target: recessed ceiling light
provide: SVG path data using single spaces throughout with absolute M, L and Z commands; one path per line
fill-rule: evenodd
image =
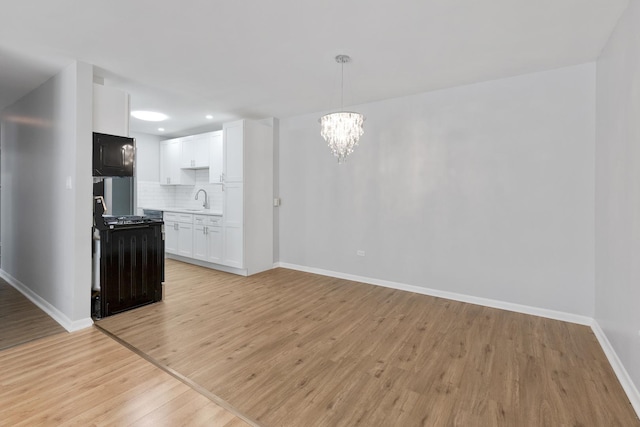
M 213 116 L 209 114 L 209 115 L 204 116 L 207 118 L 205 119 L 213 119 Z
M 166 120 L 168 116 L 162 113 L 150 111 L 132 111 L 131 114 L 135 118 L 146 121 L 152 121 L 154 122 Z
M 160 127 L 159 126 L 158 131 L 165 131 L 165 128 Z

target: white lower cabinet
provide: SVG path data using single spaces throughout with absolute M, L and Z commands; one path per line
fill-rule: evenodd
M 224 246 L 222 262 L 226 265 L 238 268 L 243 268 L 243 250 L 244 246 L 243 233 L 243 187 L 242 183 L 230 183 L 225 186 L 224 199 L 224 212 L 225 224 L 223 232 L 223 238 Z
M 206 226 L 202 225 L 194 225 L 193 248 L 193 258 L 205 261 L 207 259 L 208 249 L 208 241 L 206 233 Z
M 182 214 L 169 212 L 165 212 L 164 216 L 165 228 L 165 253 L 174 254 L 189 257 L 193 257 L 193 215 L 189 214 Z
M 207 234 L 208 238 L 207 237 L 208 248 L 207 261 L 214 263 L 221 263 L 222 261 L 223 244 L 222 227 L 218 226 L 211 226 L 206 229 Z
M 178 254 L 178 222 L 168 220 L 164 219 L 165 239 L 165 253 L 174 254 Z
M 193 224 L 185 223 L 179 223 L 178 242 L 178 255 L 186 257 L 193 257 Z
M 227 226 L 224 227 L 224 257 L 222 263 L 229 266 L 237 268 L 243 268 L 243 232 L 242 227 Z
M 221 216 L 194 215 L 194 221 L 193 244 L 193 258 L 203 261 L 214 263 L 222 263 L 222 249 Z

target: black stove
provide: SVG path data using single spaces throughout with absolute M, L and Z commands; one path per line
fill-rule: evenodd
M 104 317 L 161 300 L 162 296 L 161 284 L 164 279 L 164 233 L 163 220 L 140 216 L 128 215 L 122 216 L 100 215 L 94 217 L 99 234 L 99 248 L 96 252 L 99 272 L 99 291 L 94 300 L 94 318 Z

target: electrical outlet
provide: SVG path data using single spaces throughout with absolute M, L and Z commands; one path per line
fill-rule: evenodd
M 273 206 L 275 207 L 279 207 L 281 203 L 281 202 L 280 198 L 274 198 L 273 201 Z
M 364 257 L 365 255 L 365 251 L 363 250 L 357 250 L 356 255 L 357 253 L 357 257 L 358 256 Z

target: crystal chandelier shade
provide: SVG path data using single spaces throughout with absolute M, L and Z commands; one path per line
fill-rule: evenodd
M 352 153 L 360 138 L 364 132 L 363 125 L 365 118 L 362 114 L 354 112 L 340 111 L 322 116 L 319 120 L 321 127 L 321 135 L 327 143 L 334 156 L 338 158 L 338 163 L 344 163 L 348 155 Z M 341 110 L 343 107 L 344 83 L 344 64 L 350 62 L 351 58 L 346 55 L 338 55 L 335 59 L 341 66 Z
M 352 153 L 360 138 L 364 132 L 363 128 L 364 118 L 362 114 L 354 112 L 337 112 L 322 116 L 320 119 L 321 129 L 321 135 L 327 143 L 334 156 L 338 158 L 338 163 L 343 163 L 348 155 Z

